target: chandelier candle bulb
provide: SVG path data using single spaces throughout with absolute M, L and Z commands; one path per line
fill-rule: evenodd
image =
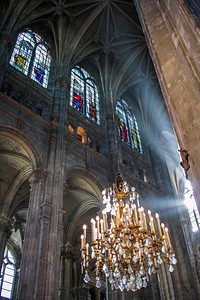
M 86 243 L 86 268 L 88 268 L 89 254 L 89 245 L 90 244 Z
M 156 212 L 155 216 L 157 220 L 158 227 L 160 238 L 162 235 L 162 234 L 160 222 L 159 214 L 157 213 Z
M 134 209 L 134 213 L 136 225 L 138 225 L 138 220 L 137 211 L 135 203 L 133 206 Z
M 137 194 L 137 203 L 138 207 L 140 207 L 139 194 Z
M 97 239 L 97 228 L 95 226 L 94 231 L 94 241 L 98 240 Z
M 145 211 L 144 213 L 144 209 L 145 208 L 141 207 L 142 212 L 143 224 L 145 230 L 147 230 L 146 216 Z
M 101 234 L 105 233 L 104 232 L 104 223 L 103 219 L 100 219 L 100 226 Z
M 82 233 L 81 238 L 81 250 L 83 250 L 84 246 L 83 242 L 84 238 L 84 235 Z
M 165 227 L 165 231 L 167 243 L 168 243 L 169 247 L 171 247 L 171 242 L 169 236 L 168 229 L 169 228 Z
M 154 220 L 152 216 L 151 218 L 151 232 L 154 233 L 155 233 Z
M 138 209 L 139 214 L 140 222 L 141 227 L 143 228 L 143 222 L 142 211 L 140 207 Z
M 99 224 L 99 217 L 97 215 L 96 217 L 97 231 L 96 230 L 97 234 L 97 239 L 99 239 L 99 227 L 100 229 Z
M 161 223 L 162 233 L 164 238 L 166 239 L 165 232 L 165 228 L 164 230 L 165 226 L 164 223 Z
M 95 241 L 95 221 L 92 217 L 91 222 L 91 230 L 92 238 L 92 242 Z
M 104 229 L 106 233 L 107 231 L 107 215 L 105 210 L 103 210 L 102 213 L 103 221 L 104 225 Z
M 84 241 L 83 239 L 84 243 L 84 248 L 86 244 L 86 232 L 87 226 L 85 225 L 83 225 L 83 229 Z

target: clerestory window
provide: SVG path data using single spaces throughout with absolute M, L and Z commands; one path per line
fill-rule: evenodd
M 131 109 L 124 100 L 119 99 L 117 102 L 116 108 L 116 112 L 119 118 L 119 133 L 121 140 L 125 143 L 129 145 L 134 149 L 141 153 L 142 153 L 142 148 L 140 136 L 137 122 L 135 117 Z
M 15 46 L 10 59 L 10 64 L 25 75 L 29 77 L 45 88 L 47 88 L 49 76 L 51 60 L 51 56 L 49 51 L 49 47 L 42 37 L 36 33 L 30 30 L 23 32 L 19 33 Z
M 99 107 L 99 95 L 97 87 L 95 83 L 95 80 L 91 77 L 89 73 L 82 68 L 81 68 L 77 66 L 71 70 L 71 78 L 70 101 L 70 105 L 75 109 L 93 121 L 98 124 L 100 124 Z

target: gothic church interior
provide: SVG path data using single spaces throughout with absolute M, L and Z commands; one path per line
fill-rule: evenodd
M 200 73 L 200 8 L 196 0 L 49 0 L 17 0 L 0 0 L 0 264 L 0 299 L 71 300 L 139 300 L 200 299 L 200 219 L 199 215 L 200 207 Z M 129 185 L 136 189 L 141 206 L 158 214 L 169 230 L 170 237 L 177 261 L 171 273 L 163 264 L 158 273 L 148 276 L 147 285 L 128 288 L 125 283 L 112 289 L 102 275 L 100 288 L 95 287 L 95 275 L 89 283 L 84 282 L 81 264 L 81 235 L 85 223 L 91 236 L 90 220 L 105 208 L 101 191 L 111 186 L 119 172 Z

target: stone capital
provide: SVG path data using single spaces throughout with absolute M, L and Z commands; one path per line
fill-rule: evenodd
M 47 176 L 47 172 L 43 170 L 37 169 L 39 170 L 35 170 L 34 174 L 33 172 L 29 179 L 30 184 L 32 185 L 34 183 L 42 181 L 46 181 L 45 180 Z
M 73 247 L 69 245 L 65 245 L 67 246 L 63 246 L 61 250 L 61 256 L 65 257 L 64 258 L 73 260 L 75 257 L 75 251 L 74 247 Z
M 63 75 L 61 76 L 57 76 L 54 81 L 56 85 L 58 85 L 62 87 L 66 86 L 67 88 L 70 87 L 70 82 L 69 78 Z

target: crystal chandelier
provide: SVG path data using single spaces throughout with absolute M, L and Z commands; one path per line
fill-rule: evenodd
M 96 287 L 101 288 L 101 275 L 105 275 L 106 280 L 110 283 L 111 289 L 130 290 L 134 291 L 146 286 L 150 275 L 159 271 L 159 265 L 164 263 L 169 265 L 169 271 L 173 272 L 176 262 L 175 254 L 171 245 L 168 229 L 165 225 L 160 223 L 159 215 L 157 213 L 154 219 L 149 209 L 146 215 L 143 207 L 140 207 L 138 194 L 136 193 L 135 188 L 129 186 L 123 179 L 120 174 L 117 174 L 116 180 L 113 186 L 103 191 L 103 201 L 105 208 L 101 213 L 101 218 L 98 214 L 95 220 L 91 219 L 91 242 L 87 244 L 86 237 L 86 225 L 83 226 L 83 233 L 81 236 L 81 246 L 82 272 L 84 272 L 84 280 L 87 284 L 90 280 L 90 276 L 93 272 L 96 279 Z

